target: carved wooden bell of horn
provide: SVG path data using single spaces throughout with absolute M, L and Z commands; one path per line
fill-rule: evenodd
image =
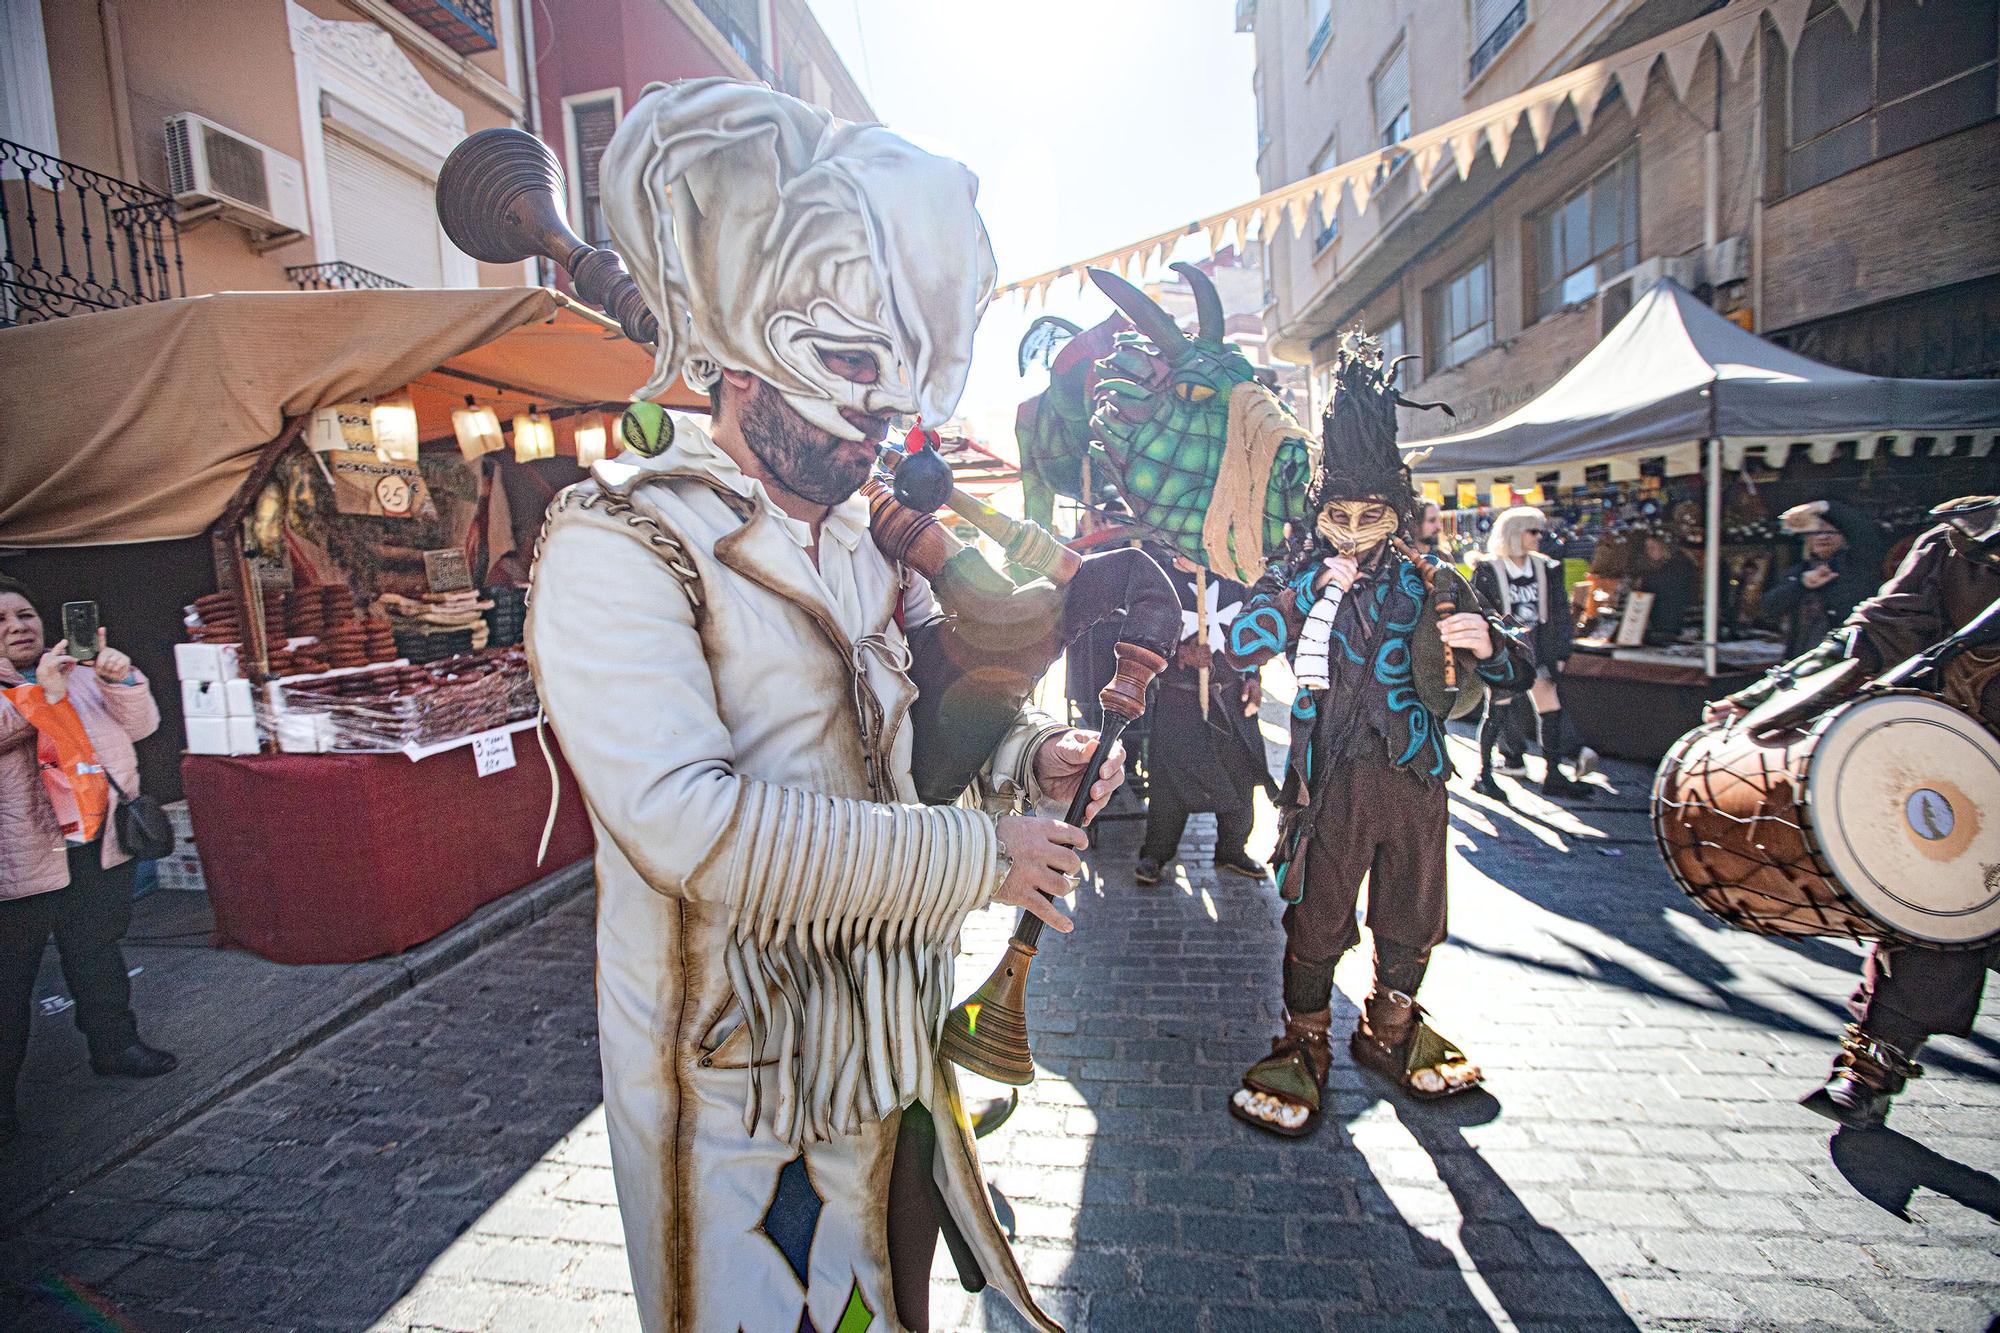
M 482 130 L 462 140 L 446 160 L 435 185 L 438 219 L 452 242 L 472 257 L 489 263 L 513 263 L 532 258 L 547 258 L 571 274 L 577 294 L 617 319 L 626 337 L 644 345 L 658 341 L 658 323 L 616 252 L 587 244 L 569 228 L 563 208 L 565 189 L 561 166 L 544 143 L 529 133 L 511 127 Z

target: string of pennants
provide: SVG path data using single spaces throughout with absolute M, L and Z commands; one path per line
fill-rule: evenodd
M 1661 477 L 1696 475 L 1704 466 L 1704 446 L 1696 440 L 1665 449 L 1654 447 L 1628 455 L 1600 456 L 1548 465 L 1512 465 L 1474 473 L 1457 470 L 1430 473 L 1419 459 L 1412 462 L 1423 498 L 1440 504 L 1450 494 L 1459 508 L 1473 508 L 1485 504 L 1497 509 L 1516 503 L 1537 505 L 1588 483 L 1590 470 L 1601 469 L 1603 479 L 1615 484 L 1639 481 L 1648 462 L 1656 464 Z M 1858 437 L 1723 439 L 1720 462 L 1725 473 L 1753 467 L 1779 470 L 1796 450 L 1822 466 L 1845 454 L 1863 463 L 1883 454 L 1901 458 L 1989 457 L 2000 444 L 2000 433 L 1983 431 L 1966 434 L 1923 434 L 1904 432 Z
M 1043 304 L 1051 287 L 1068 277 L 1082 290 L 1088 268 L 1111 269 L 1126 277 L 1163 266 L 1187 237 L 1203 236 L 1211 254 L 1231 243 L 1275 236 L 1282 218 L 1302 235 L 1316 206 L 1329 218 L 1343 196 L 1365 214 L 1386 172 L 1407 160 L 1420 192 L 1442 180 L 1441 167 L 1449 156 L 1461 181 L 1470 175 L 1482 146 L 1498 168 L 1509 158 L 1518 126 L 1526 120 L 1537 155 L 1546 148 L 1557 115 L 1567 104 L 1585 135 L 1614 83 L 1634 115 L 1644 103 L 1655 66 L 1664 63 L 1672 96 L 1684 102 L 1702 55 L 1712 41 L 1731 79 L 1739 76 L 1760 24 L 1767 19 L 1788 53 L 1796 47 L 1814 0 L 1736 0 L 1661 35 L 1400 141 L 1375 150 L 1221 212 L 1071 264 L 1001 285 L 995 295 L 1013 294 L 1024 304 Z M 1837 0 L 1849 24 L 1859 27 L 1868 0 Z

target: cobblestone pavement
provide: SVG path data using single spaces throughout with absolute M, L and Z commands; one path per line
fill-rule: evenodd
M 1137 826 L 1112 825 L 1078 905 L 1078 933 L 1046 944 L 1031 986 L 1039 1078 L 1011 1123 L 982 1145 L 999 1208 L 1034 1284 L 1073 1329 L 1839 1328 L 1986 1329 L 2000 1311 L 2000 1054 L 1993 1009 L 1973 1041 L 1939 1041 L 1884 1134 L 1836 1136 L 1793 1102 L 1824 1070 L 1857 953 L 1831 944 L 1782 945 L 1723 928 L 1694 912 L 1667 882 L 1644 828 L 1642 771 L 1614 765 L 1617 792 L 1569 813 L 1524 794 L 1507 810 L 1453 788 L 1453 935 L 1424 992 L 1442 1028 L 1489 1070 L 1491 1095 L 1418 1107 L 1336 1062 L 1327 1123 L 1312 1141 L 1279 1143 L 1228 1119 L 1223 1103 L 1275 1026 L 1277 910 L 1270 892 L 1206 869 L 1204 821 L 1196 821 L 1174 879 L 1143 891 L 1128 878 Z M 565 1329 L 634 1327 L 597 1095 L 588 901 L 578 901 L 403 997 L 32 1220 L 7 1242 L 0 1326 L 159 1329 Z M 936 1328 L 1017 1329 L 998 1297 L 962 1294 L 940 1263 Z M 973 923 L 961 986 L 976 985 L 1010 922 L 993 912 Z M 1367 984 L 1358 954 L 1340 969 L 1342 1022 Z

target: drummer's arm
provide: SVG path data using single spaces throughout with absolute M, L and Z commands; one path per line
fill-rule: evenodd
M 1706 706 L 1705 715 L 1711 722 L 1748 712 L 1793 681 L 1847 658 L 1860 661 L 1868 678 L 1935 643 L 1945 632 L 1939 596 L 1939 568 L 1951 554 L 1946 529 L 1939 527 L 1921 537 L 1876 596 L 1861 604 L 1841 627 L 1804 654 L 1776 668 L 1751 686 Z

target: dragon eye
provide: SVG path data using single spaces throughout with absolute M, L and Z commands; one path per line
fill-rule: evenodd
M 1191 382 L 1178 382 L 1173 387 L 1174 394 L 1184 401 L 1196 403 L 1203 402 L 1213 397 L 1216 391 L 1212 386 Z

